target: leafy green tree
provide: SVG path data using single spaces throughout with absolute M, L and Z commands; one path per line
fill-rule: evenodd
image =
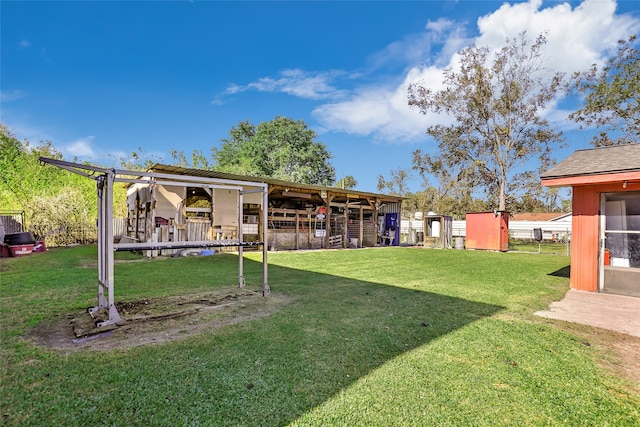
M 6 126 L 0 124 L 0 197 L 0 205 L 7 209 L 26 209 L 34 196 L 44 196 L 52 194 L 56 189 L 71 183 L 72 179 L 62 175 L 51 169 L 42 167 L 39 161 L 40 156 L 58 159 L 62 159 L 62 155 L 47 141 L 37 146 L 32 146 L 28 141 L 20 142 Z
M 523 212 L 556 212 L 560 210 L 562 200 L 558 188 L 547 188 L 540 185 L 540 171 L 527 171 L 515 175 L 509 186 L 507 205 L 507 209 L 512 213 Z
M 466 169 L 459 170 L 451 168 L 444 163 L 441 157 L 425 154 L 419 149 L 413 152 L 412 163 L 412 169 L 418 172 L 423 180 L 425 189 L 424 194 L 428 196 L 429 203 L 427 211 L 433 211 L 440 214 L 459 216 L 469 212 L 486 209 L 486 204 L 473 196 L 477 185 L 474 180 L 475 176 Z M 430 178 L 435 178 L 437 186 L 429 185 Z
M 24 210 L 27 218 L 27 228 L 42 236 L 53 230 L 67 227 L 71 224 L 94 224 L 97 217 L 97 194 L 95 181 L 51 165 L 40 165 L 40 157 L 44 157 L 63 160 L 63 156 L 47 141 L 35 146 L 26 141 L 20 142 L 7 127 L 0 123 L 0 208 L 8 210 Z M 114 216 L 126 216 L 126 189 L 121 185 L 115 185 L 114 190 Z
M 355 189 L 357 186 L 357 181 L 353 176 L 349 175 L 342 178 L 335 184 L 336 189 L 337 188 L 346 189 Z
M 187 158 L 184 152 L 180 150 L 170 149 L 170 154 L 173 160 L 172 164 L 175 166 L 179 166 L 181 167 L 208 170 L 211 168 L 210 162 L 202 152 L 202 150 L 193 149 L 190 162 Z
M 160 162 L 161 158 L 153 154 L 144 152 L 144 151 L 140 146 L 137 151 L 133 151 L 129 153 L 126 157 L 121 156 L 118 160 L 122 168 L 127 170 L 136 171 L 146 171 L 150 169 L 153 165 Z
M 592 142 L 595 147 L 638 142 L 640 138 L 640 51 L 637 47 L 638 43 L 637 35 L 633 35 L 627 40 L 619 40 L 617 54 L 609 59 L 599 71 L 595 63 L 588 71 L 574 74 L 571 85 L 574 92 L 584 96 L 584 107 L 568 116 L 579 124 L 581 129 L 592 127 L 605 128 L 593 137 Z
M 223 139 L 221 147 L 213 149 L 214 169 L 225 172 L 281 179 L 299 183 L 331 186 L 335 181 L 335 170 L 329 161 L 331 157 L 324 144 L 315 141 L 317 134 L 302 121 L 278 116 L 274 120 L 261 123 L 256 127 L 248 121 L 241 122 L 230 130 L 229 137 Z
M 543 167 L 551 162 L 551 147 L 561 140 L 561 133 L 554 131 L 541 113 L 563 88 L 564 76 L 560 73 L 548 74 L 541 64 L 542 50 L 547 38 L 541 34 L 533 43 L 528 40 L 525 33 L 521 33 L 518 39 L 509 39 L 501 50 L 494 54 L 486 47 L 468 47 L 460 52 L 460 70 L 449 67 L 443 73 L 445 89 L 434 91 L 417 82 L 409 86 L 409 104 L 424 114 L 434 113 L 443 114 L 452 119 L 451 124 L 438 124 L 427 127 L 427 134 L 439 142 L 439 153 L 431 159 L 433 163 L 439 163 L 454 176 L 483 189 L 489 197 L 497 203 L 498 209 L 506 210 L 507 188 L 511 173 L 536 158 Z
M 404 215 L 410 217 L 412 213 L 419 212 L 425 213 L 432 211 L 438 214 L 451 216 L 455 219 L 464 219 L 467 212 L 473 212 L 484 211 L 488 209 L 487 205 L 481 198 L 475 198 L 467 192 L 461 192 L 460 196 L 454 195 L 449 195 L 443 196 L 438 193 L 438 189 L 432 186 L 427 186 L 425 190 L 414 193 L 409 193 L 405 194 L 406 199 L 402 205 Z
M 391 176 L 389 180 L 385 179 L 381 174 L 378 177 L 377 191 L 382 191 L 388 194 L 400 196 L 404 196 L 408 190 L 408 185 L 407 181 L 411 178 L 410 170 L 402 168 L 391 170 Z

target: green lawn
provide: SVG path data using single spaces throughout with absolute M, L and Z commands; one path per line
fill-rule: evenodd
M 304 252 L 269 253 L 269 283 L 273 297 L 286 297 L 289 302 L 271 315 L 207 331 L 185 340 L 109 351 L 54 351 L 36 346 L 24 338 L 32 326 L 96 304 L 96 247 L 76 247 L 15 259 L 0 259 L 1 360 L 0 411 L 4 425 L 166 425 L 435 426 L 501 425 L 640 426 L 640 393 L 629 381 L 605 371 L 598 362 L 604 356 L 615 362 L 605 348 L 584 341 L 591 328 L 583 327 L 580 337 L 562 328 L 560 322 L 534 317 L 532 313 L 561 298 L 568 287 L 568 257 L 536 254 L 397 248 Z M 236 285 L 237 256 L 230 254 L 207 257 L 185 257 L 118 263 L 115 268 L 117 301 L 134 301 L 151 297 L 192 294 Z M 260 253 L 245 254 L 245 277 L 249 287 L 259 288 L 261 277 Z M 123 261 L 137 259 L 133 254 L 116 254 Z

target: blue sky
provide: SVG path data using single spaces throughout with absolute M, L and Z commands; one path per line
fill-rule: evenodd
M 640 30 L 640 0 L 519 1 L 281 1 L 139 1 L 135 2 L 51 1 L 0 1 L 1 6 L 0 121 L 20 137 L 34 143 L 49 139 L 68 161 L 77 158 L 103 165 L 117 165 L 117 159 L 139 149 L 169 164 L 171 149 L 183 150 L 188 156 L 194 148 L 207 154 L 240 121 L 248 120 L 255 124 L 281 116 L 305 121 L 331 153 L 338 177 L 354 175 L 361 191 L 376 191 L 378 174 L 389 178 L 391 169 L 411 168 L 411 153 L 418 148 L 434 153 L 438 145 L 424 134 L 433 119 L 407 107 L 406 85 L 419 79 L 438 89 L 444 67 L 455 64 L 457 50 L 469 45 L 499 47 L 525 29 L 529 35 L 548 31 L 547 58 L 554 68 L 569 73 L 603 61 L 615 51 L 616 41 Z M 559 161 L 575 149 L 589 148 L 590 132 L 579 131 L 566 118 L 571 103 L 560 102 L 544 113 L 564 132 L 569 146 L 557 152 Z M 418 177 L 411 182 L 411 191 L 421 190 Z

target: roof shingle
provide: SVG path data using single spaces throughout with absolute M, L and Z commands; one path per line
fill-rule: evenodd
M 547 171 L 541 174 L 541 178 L 558 178 L 572 176 L 594 175 L 627 172 L 640 171 L 640 144 L 626 144 L 592 149 L 578 150 L 554 167 Z

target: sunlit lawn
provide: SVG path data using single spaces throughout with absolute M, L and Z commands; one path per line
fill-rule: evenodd
M 568 287 L 567 268 L 570 258 L 562 256 L 405 248 L 269 253 L 269 285 L 274 295 L 286 295 L 291 302 L 271 315 L 209 331 L 183 341 L 108 351 L 61 352 L 40 348 L 23 337 L 37 323 L 96 304 L 96 247 L 76 247 L 15 259 L 0 259 L 0 289 L 2 353 L 1 414 L 5 425 L 342 425 L 346 426 L 519 425 L 640 425 L 640 397 L 626 380 L 612 376 L 596 364 L 603 351 L 532 313 L 561 298 Z M 237 284 L 237 256 L 230 254 L 207 257 L 182 257 L 116 264 L 116 301 L 133 301 L 154 296 L 190 294 Z M 245 255 L 245 277 L 249 286 L 259 287 L 262 273 L 259 252 Z M 131 253 L 117 256 L 135 259 Z

